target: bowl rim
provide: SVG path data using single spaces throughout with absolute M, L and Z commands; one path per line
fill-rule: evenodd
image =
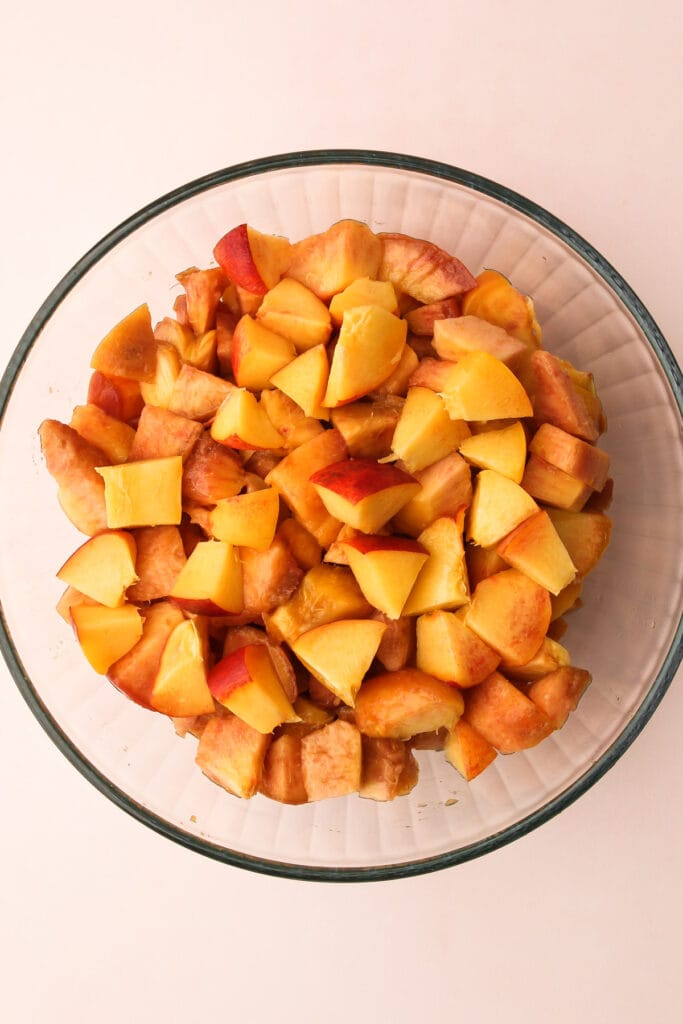
M 339 165 L 358 165 L 401 170 L 450 181 L 498 201 L 524 215 L 557 236 L 583 259 L 619 298 L 637 323 L 662 367 L 683 421 L 683 374 L 670 347 L 648 310 L 622 276 L 591 244 L 556 216 L 512 189 L 473 172 L 438 161 L 386 151 L 357 149 L 321 149 L 296 151 L 238 163 L 190 181 L 146 205 L 111 230 L 72 266 L 34 314 L 11 356 L 0 382 L 0 428 L 15 384 L 30 351 L 50 317 L 73 288 L 103 256 L 142 225 L 189 198 L 229 182 L 269 172 L 297 168 Z M 457 865 L 502 847 L 527 834 L 565 809 L 599 780 L 627 750 L 650 719 L 672 681 L 683 656 L 683 616 L 660 669 L 640 706 L 614 742 L 578 779 L 538 809 L 488 837 L 452 851 L 415 860 L 370 867 L 345 867 L 309 866 L 255 857 L 220 846 L 177 827 L 140 804 L 101 773 L 72 741 L 49 712 L 23 666 L 4 615 L 0 595 L 0 648 L 16 685 L 37 720 L 62 753 L 86 779 L 117 806 L 153 830 L 188 849 L 220 861 L 255 872 L 298 880 L 350 882 L 387 880 L 410 877 Z

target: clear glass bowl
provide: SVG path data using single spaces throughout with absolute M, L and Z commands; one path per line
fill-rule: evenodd
M 546 821 L 596 782 L 631 743 L 659 703 L 681 659 L 683 459 L 680 370 L 653 320 L 623 279 L 591 246 L 546 211 L 502 186 L 455 168 L 410 157 L 373 152 L 325 151 L 291 154 L 230 168 L 182 187 L 129 218 L 79 261 L 40 308 L 19 344 L 0 386 L 1 431 L 0 588 L 3 615 L 0 645 L 18 686 L 41 724 L 71 762 L 104 794 L 143 823 L 199 852 L 244 868 L 304 879 L 366 880 L 405 876 L 452 865 L 495 849 Z M 501 758 L 468 786 L 438 753 L 420 753 L 420 783 L 410 796 L 384 805 L 351 796 L 299 807 L 281 806 L 260 796 L 248 802 L 235 799 L 205 779 L 194 764 L 195 740 L 178 740 L 166 718 L 141 710 L 91 671 L 54 607 L 62 588 L 54 573 L 81 539 L 58 508 L 54 483 L 43 466 L 36 431 L 43 417 L 69 420 L 73 406 L 85 400 L 92 349 L 114 322 L 145 300 L 156 319 L 170 312 L 177 289 L 174 273 L 188 265 L 208 265 L 214 243 L 228 228 L 245 220 L 262 230 L 298 239 L 345 216 L 361 219 L 377 230 L 398 231 L 429 239 L 458 255 L 475 273 L 487 265 L 499 269 L 534 298 L 547 349 L 594 373 L 610 426 L 602 442 L 611 454 L 616 487 L 613 540 L 605 558 L 585 584 L 585 608 L 572 617 L 566 641 L 575 664 L 591 669 L 595 680 L 565 728 L 531 751 Z

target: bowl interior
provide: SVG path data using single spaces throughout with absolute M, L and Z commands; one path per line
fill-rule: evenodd
M 464 184 L 397 167 L 333 163 L 268 171 L 211 186 L 148 219 L 98 259 L 62 300 L 34 341 L 9 398 L 0 433 L 2 477 L 0 590 L 7 629 L 26 678 L 23 691 L 78 766 L 125 807 L 154 826 L 206 852 L 265 870 L 324 877 L 403 873 L 464 859 L 512 836 L 561 806 L 624 749 L 664 687 L 682 611 L 680 527 L 683 498 L 683 454 L 680 413 L 662 365 L 635 318 L 602 276 L 557 235 L 512 206 Z M 613 544 L 584 587 L 584 608 L 572 616 L 565 640 L 575 664 L 591 670 L 595 680 L 565 728 L 532 751 L 503 758 L 468 786 L 439 754 L 420 753 L 421 781 L 410 797 L 384 805 L 349 797 L 291 809 L 265 800 L 237 801 L 207 781 L 193 764 L 195 740 L 178 740 L 168 720 L 141 710 L 90 670 L 54 607 L 62 588 L 54 573 L 82 539 L 58 509 L 54 484 L 43 467 L 36 432 L 44 417 L 69 421 L 73 407 L 85 401 L 91 352 L 110 326 L 143 301 L 149 302 L 154 320 L 170 313 L 178 288 L 174 274 L 189 265 L 208 266 L 215 241 L 230 227 L 245 220 L 261 230 L 298 239 L 345 216 L 367 221 L 373 229 L 399 231 L 430 239 L 459 256 L 475 274 L 486 265 L 500 270 L 534 298 L 546 348 L 594 374 L 610 427 L 600 444 L 611 454 L 615 484 Z

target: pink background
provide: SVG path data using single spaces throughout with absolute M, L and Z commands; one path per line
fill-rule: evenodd
M 95 15 L 91 3 L 64 0 L 58 5 L 12 5 L 0 41 L 4 139 L 0 205 L 3 312 L 0 361 L 5 364 L 28 321 L 53 286 L 82 253 L 129 213 L 183 182 L 229 164 L 274 153 L 327 146 L 395 150 L 447 161 L 505 183 L 559 215 L 613 262 L 649 308 L 680 360 L 683 356 L 680 268 L 683 224 L 682 75 L 683 26 L 677 2 L 584 0 L 561 6 L 535 0 L 345 2 L 162 3 L 125 0 Z M 0 1015 L 9 1022 L 184 1021 L 222 1016 L 248 1021 L 405 1022 L 450 1014 L 476 1022 L 678 1022 L 683 1014 L 679 922 L 683 909 L 683 694 L 681 673 L 639 740 L 597 786 L 559 817 L 510 847 L 448 871 L 407 881 L 335 887 L 262 878 L 200 858 L 144 829 L 105 800 L 68 764 L 34 721 L 3 664 L 0 668 L 0 774 L 4 825 L 0 853 Z

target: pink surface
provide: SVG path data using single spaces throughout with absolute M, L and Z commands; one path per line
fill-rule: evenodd
M 552 5 L 538 1 L 374 5 L 349 2 L 199 6 L 124 1 L 98 17 L 86 3 L 68 0 L 53 9 L 16 8 L 4 28 L 0 64 L 5 105 L 4 189 L 1 194 L 3 323 L 0 348 L 3 364 L 43 298 L 80 255 L 126 215 L 179 184 L 222 166 L 277 152 L 337 145 L 396 150 L 450 162 L 503 182 L 553 211 L 597 247 L 637 291 L 681 360 L 683 327 L 678 281 L 683 202 L 681 131 L 681 18 L 674 2 Z M 155 835 L 124 815 L 80 777 L 37 726 L 2 664 L 0 671 L 0 774 L 3 798 L 0 1001 L 7 1021 L 194 1021 L 219 1013 L 251 1021 L 406 1022 L 452 1013 L 472 1022 L 679 1021 L 683 997 L 678 928 L 683 906 L 683 766 L 681 673 L 641 737 L 598 786 L 560 816 L 512 846 L 452 870 L 403 882 L 335 887 L 257 877 L 200 858 Z

